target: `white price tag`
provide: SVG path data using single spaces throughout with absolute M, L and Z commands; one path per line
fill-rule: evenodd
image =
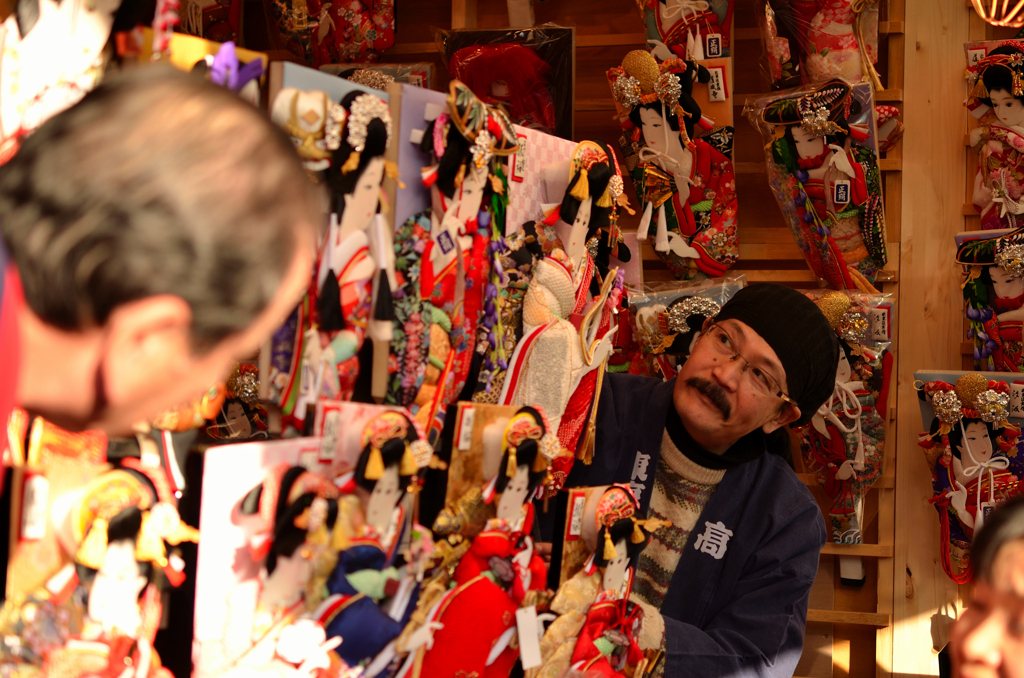
M 540 666 L 542 662 L 540 647 L 540 627 L 537 619 L 536 606 L 530 606 L 516 610 L 516 616 L 521 659 L 523 669 L 527 670 Z
M 320 458 L 321 462 L 329 462 L 335 459 L 337 451 L 342 423 L 341 418 L 341 413 L 337 410 L 332 409 L 325 412 L 321 443 Z
M 891 305 L 883 305 L 873 309 L 870 313 L 870 334 L 872 340 L 879 341 L 887 341 L 891 339 Z
M 469 450 L 472 444 L 472 436 L 475 418 L 476 410 L 471 407 L 465 407 L 462 411 L 460 421 L 460 427 L 458 437 L 458 450 Z
M 574 496 L 571 510 L 569 532 L 569 537 L 577 537 L 581 536 L 586 500 L 586 496 Z
M 711 78 L 707 84 L 709 99 L 712 102 L 724 102 L 728 101 L 728 93 L 725 75 L 724 68 L 720 67 L 714 67 L 708 69 Z
M 973 49 L 968 49 L 968 61 L 970 66 L 975 66 L 978 62 L 986 57 L 986 50 L 983 48 L 977 48 Z
M 1024 383 L 1014 383 L 1010 385 L 1011 390 L 1010 407 L 1010 416 L 1013 418 L 1024 418 Z
M 27 477 L 24 482 L 22 508 L 21 538 L 25 540 L 36 541 L 43 539 L 46 534 L 49 482 L 47 478 L 40 474 L 34 474 Z

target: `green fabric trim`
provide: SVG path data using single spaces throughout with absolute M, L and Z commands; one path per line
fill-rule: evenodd
M 691 212 L 706 212 L 710 211 L 713 205 L 713 200 L 709 199 L 691 205 Z
M 614 643 L 603 637 L 601 637 L 593 641 L 596 648 L 605 656 L 610 656 L 616 647 Z
M 628 372 L 629 368 L 629 364 L 616 365 L 612 365 L 608 364 L 607 371 L 611 373 L 624 373 Z
M 432 322 L 441 325 L 444 330 L 450 333 L 452 328 L 452 324 L 448 315 L 441 309 L 435 306 L 431 306 L 432 316 Z

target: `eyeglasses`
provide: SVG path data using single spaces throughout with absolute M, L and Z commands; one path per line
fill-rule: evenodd
M 705 334 L 710 340 L 713 350 L 719 355 L 728 357 L 730 361 L 740 360 L 744 362 L 741 374 L 748 377 L 748 381 L 757 393 L 765 397 L 775 396 L 792 405 L 797 406 L 796 402 L 783 392 L 782 388 L 774 377 L 752 363 L 741 355 L 735 347 L 735 342 L 726 330 L 718 324 L 713 323 Z

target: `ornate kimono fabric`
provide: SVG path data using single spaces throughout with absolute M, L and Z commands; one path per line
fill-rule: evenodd
M 993 47 L 992 43 L 968 43 L 966 47 L 969 63 L 967 70 L 970 93 L 965 103 L 979 123 L 969 133 L 970 143 L 978 158 L 978 167 L 974 182 L 973 203 L 980 210 L 983 229 L 1017 228 L 1019 216 L 1024 209 L 1021 200 L 1024 193 L 1024 93 L 1020 80 L 1024 74 L 1024 43 L 1011 39 Z
M 836 292 L 828 292 L 816 297 L 816 303 L 829 320 L 840 341 L 841 353 L 834 392 L 813 417 L 811 423 L 799 430 L 800 447 L 805 465 L 812 471 L 831 502 L 827 517 L 832 533 L 833 542 L 839 544 L 862 544 L 864 496 L 877 479 L 882 469 L 886 432 L 885 420 L 891 381 L 892 356 L 889 352 L 892 305 L 886 296 Z
M 1024 458 L 1019 449 L 1019 428 L 1009 423 L 1010 385 L 1004 382 L 987 380 L 982 373 L 967 373 L 959 378 L 954 386 L 942 381 L 929 382 L 920 387 L 921 397 L 931 404 L 935 415 L 928 432 L 921 433 L 921 442 L 932 476 L 934 494 L 931 500 L 939 515 L 941 534 L 940 547 L 943 567 L 947 575 L 956 583 L 966 583 L 973 579 L 970 555 L 971 541 L 990 510 L 1021 493 L 1020 479 L 1024 473 Z
M 377 61 L 381 52 L 394 45 L 394 0 L 374 0 L 370 2 L 333 2 L 318 0 L 273 0 L 269 5 L 270 14 L 276 22 L 279 35 L 285 49 L 315 68 L 326 64 Z
M 730 42 L 734 0 L 712 0 L 708 2 L 689 0 L 637 0 L 637 6 L 644 21 L 648 40 L 657 40 L 665 45 L 675 57 L 684 58 L 696 51 L 710 58 L 729 56 Z
M 769 181 L 780 207 L 811 270 L 832 288 L 875 292 L 872 283 L 877 272 L 887 261 L 880 172 L 878 167 L 876 133 L 872 116 L 873 98 L 870 85 L 865 83 L 852 86 L 841 80 L 834 80 L 814 89 L 790 91 L 761 99 L 746 108 L 745 113 L 766 138 Z

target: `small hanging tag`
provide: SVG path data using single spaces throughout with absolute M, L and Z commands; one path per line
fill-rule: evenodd
M 575 541 L 581 537 L 586 503 L 586 493 L 574 489 L 570 494 L 569 504 L 570 510 L 565 537 L 567 541 Z
M 978 509 L 975 518 L 975 523 L 974 530 L 976 534 L 981 529 L 993 510 L 997 507 L 994 503 L 988 502 L 983 502 L 978 505 Z
M 459 421 L 458 446 L 458 450 L 468 450 L 472 445 L 472 435 L 474 426 L 476 410 L 471 406 L 466 406 L 461 408 Z
M 850 181 L 847 179 L 839 179 L 834 182 L 832 188 L 832 198 L 836 206 L 846 206 L 850 201 Z
M 1024 418 L 1024 382 L 1016 382 L 1011 384 L 1010 415 L 1013 418 Z
M 869 315 L 870 321 L 870 336 L 874 341 L 883 342 L 891 340 L 891 318 L 892 308 L 891 304 L 883 304 L 871 310 Z
M 707 69 L 710 75 L 710 79 L 707 84 L 709 100 L 712 102 L 724 102 L 728 101 L 728 90 L 726 84 L 724 67 L 714 67 Z
M 511 169 L 510 176 L 511 180 L 517 182 L 524 182 L 527 168 L 526 150 L 527 142 L 527 137 L 523 134 L 517 134 L 518 140 L 518 150 L 512 157 L 509 163 Z
M 435 240 L 442 253 L 446 255 L 450 253 L 455 247 L 454 241 L 449 231 L 445 230 L 439 233 L 436 237 Z
M 523 669 L 527 670 L 540 666 L 542 662 L 540 647 L 540 627 L 537 619 L 536 606 L 529 606 L 516 610 L 516 617 L 521 660 Z
M 723 56 L 722 35 L 717 33 L 710 33 L 705 36 L 705 57 L 709 59 Z
M 968 49 L 968 66 L 975 66 L 981 60 L 987 56 L 985 48 Z
M 320 450 L 319 461 L 323 463 L 330 463 L 335 459 L 340 440 L 340 436 L 342 425 L 342 416 L 336 405 L 325 410 Z

